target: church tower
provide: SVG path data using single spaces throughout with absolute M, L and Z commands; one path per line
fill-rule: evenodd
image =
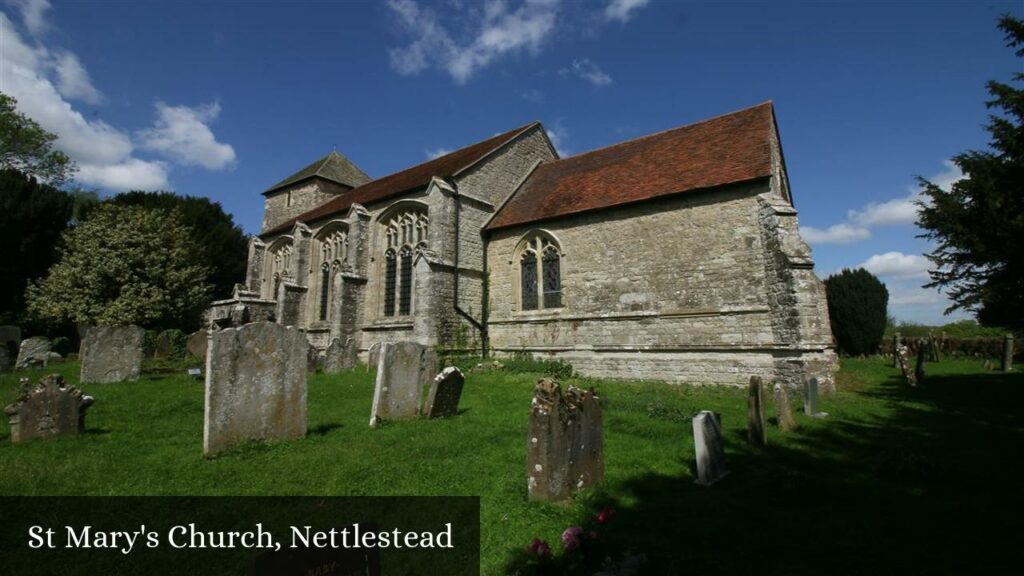
M 265 200 L 265 208 L 261 231 L 265 232 L 335 197 L 370 181 L 370 177 L 346 157 L 335 150 L 271 187 L 263 193 Z

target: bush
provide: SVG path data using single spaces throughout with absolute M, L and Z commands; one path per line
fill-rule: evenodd
M 69 338 L 63 336 L 59 336 L 51 340 L 51 350 L 65 357 L 73 351 L 71 342 Z
M 837 343 L 840 353 L 855 356 L 875 353 L 879 348 L 887 322 L 888 291 L 883 283 L 867 270 L 860 268 L 854 270 L 846 269 L 825 279 L 825 284 L 832 331 Z

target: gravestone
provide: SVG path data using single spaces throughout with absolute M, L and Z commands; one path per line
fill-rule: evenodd
M 26 391 L 13 403 L 7 406 L 4 410 L 9 419 L 11 442 L 16 443 L 38 438 L 49 438 L 67 435 L 76 435 L 84 431 L 86 409 L 94 403 L 92 397 L 83 395 L 77 388 L 67 385 L 63 377 L 57 374 L 52 374 L 43 377 L 35 387 Z
M 796 425 L 794 417 L 787 387 L 777 382 L 773 388 L 773 397 L 778 425 L 781 431 L 788 431 L 793 429 Z
M 398 343 L 384 343 L 380 348 L 370 422 L 370 426 L 377 426 L 381 420 L 396 420 L 416 417 L 420 414 L 422 393 L 425 379 L 424 375 L 426 347 L 413 342 L 400 342 Z
M 323 368 L 324 373 L 331 374 L 335 374 L 350 370 L 355 367 L 357 360 L 357 351 L 354 339 L 350 337 L 345 339 L 344 344 L 340 338 L 333 338 L 325 353 Z
M 596 485 L 604 479 L 602 415 L 600 401 L 593 390 L 584 390 L 571 386 L 563 393 L 558 383 L 549 379 L 541 379 L 535 388 L 529 423 L 527 464 L 528 472 L 528 493 L 531 500 L 555 502 L 568 500 L 574 492 Z
M 169 334 L 166 332 L 162 332 L 158 335 L 154 345 L 153 358 L 163 360 L 170 359 L 173 354 L 173 346 Z
M 453 416 L 457 414 L 459 403 L 464 385 L 464 377 L 461 371 L 455 367 L 447 367 L 435 377 L 431 385 L 426 407 L 424 411 L 428 418 L 433 418 Z
M 805 381 L 804 408 L 805 415 L 817 418 L 823 418 L 829 414 L 818 411 L 818 392 L 819 386 L 817 377 L 811 377 Z
M 50 361 L 51 343 L 46 337 L 33 337 L 23 341 L 20 346 L 15 369 L 20 370 L 31 368 L 45 368 Z
M 368 350 L 368 355 L 367 370 L 373 369 L 377 368 L 379 363 L 380 351 L 382 344 L 380 343 L 374 343 Z
M 914 387 L 917 385 L 916 378 L 913 370 L 910 370 L 907 347 L 903 346 L 900 346 L 897 351 L 898 366 L 902 374 L 904 380 L 909 386 Z
M 699 412 L 692 420 L 696 458 L 697 479 L 694 483 L 704 486 L 710 486 L 717 482 L 728 474 L 724 464 L 723 438 L 719 414 L 707 410 Z
M 308 344 L 305 335 L 297 329 L 270 322 L 260 322 L 237 327 L 210 333 L 207 357 L 204 422 L 204 455 L 210 456 L 239 443 L 251 440 L 263 441 L 302 438 L 307 432 L 307 377 L 306 368 Z
M 312 374 L 322 370 L 323 364 L 322 357 L 320 351 L 312 346 L 307 347 L 307 371 Z
M 901 337 L 899 332 L 895 332 L 893 336 L 893 368 L 899 368 L 898 351 L 901 346 Z
M 1001 370 L 1004 372 L 1008 372 L 1012 371 L 1012 367 L 1014 343 L 1014 338 L 1012 334 L 1006 334 L 1004 337 L 1003 355 L 1001 365 Z
M 135 381 L 139 379 L 143 354 L 144 330 L 136 326 L 109 327 L 98 326 L 89 328 L 80 348 L 81 360 L 80 381 L 84 383 L 105 383 L 129 381 Z
M 764 400 L 763 383 L 760 377 L 756 376 L 751 376 L 748 387 L 748 415 L 747 438 L 749 443 L 756 446 L 763 447 L 767 445 L 767 432 Z
M 922 339 L 918 343 L 918 351 L 914 373 L 914 379 L 917 384 L 924 384 L 926 372 L 926 361 L 930 353 L 930 342 Z
M 205 360 L 207 351 L 208 341 L 208 331 L 204 329 L 201 329 L 189 335 L 186 343 L 186 347 L 189 354 L 201 360 Z

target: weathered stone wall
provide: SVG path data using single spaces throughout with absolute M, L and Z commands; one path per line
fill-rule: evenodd
M 800 272 L 802 284 L 772 266 L 790 266 L 785 257 L 774 258 L 778 247 L 765 245 L 771 234 L 764 231 L 762 194 L 769 193 L 768 181 L 697 195 L 676 197 L 524 227 L 497 231 L 489 244 L 487 257 L 490 273 L 490 345 L 498 354 L 522 350 L 564 358 L 585 374 L 600 377 L 646 379 L 744 385 L 752 374 L 797 381 L 810 355 L 822 353 L 819 306 L 814 294 L 813 271 Z M 554 310 L 521 311 L 519 300 L 519 261 L 517 251 L 524 236 L 543 229 L 557 239 L 561 248 L 562 307 Z M 817 343 L 809 347 L 798 326 L 814 327 Z M 780 320 L 798 328 L 780 330 Z M 781 307 L 778 301 L 783 292 L 790 297 Z
M 317 206 L 350 189 L 345 186 L 326 180 L 315 178 L 285 187 L 266 196 L 262 231 L 266 231 Z

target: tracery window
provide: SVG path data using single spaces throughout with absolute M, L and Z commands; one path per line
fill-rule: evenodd
M 412 314 L 412 290 L 415 279 L 413 268 L 414 254 L 427 247 L 429 221 L 426 212 L 420 209 L 411 208 L 394 214 L 382 222 L 385 230 L 384 299 L 384 316 L 407 315 Z
M 319 314 L 320 321 L 326 321 L 328 317 L 328 312 L 330 285 L 331 278 L 330 265 L 325 262 L 321 267 L 321 282 L 320 291 Z
M 267 286 L 272 292 L 266 296 L 272 298 L 276 298 L 278 293 L 278 289 L 281 283 L 291 277 L 291 260 L 293 248 L 290 239 L 282 239 L 271 246 L 266 263 L 266 272 Z
M 347 263 L 349 243 L 348 239 L 347 228 L 337 224 L 331 224 L 324 228 L 317 237 L 317 244 L 319 251 L 320 276 L 318 306 L 318 317 L 321 322 L 329 320 L 332 294 L 333 276 Z
M 546 234 L 536 234 L 523 243 L 519 254 L 520 280 L 520 302 L 522 310 L 553 309 L 562 307 L 561 288 L 561 251 L 557 243 Z

